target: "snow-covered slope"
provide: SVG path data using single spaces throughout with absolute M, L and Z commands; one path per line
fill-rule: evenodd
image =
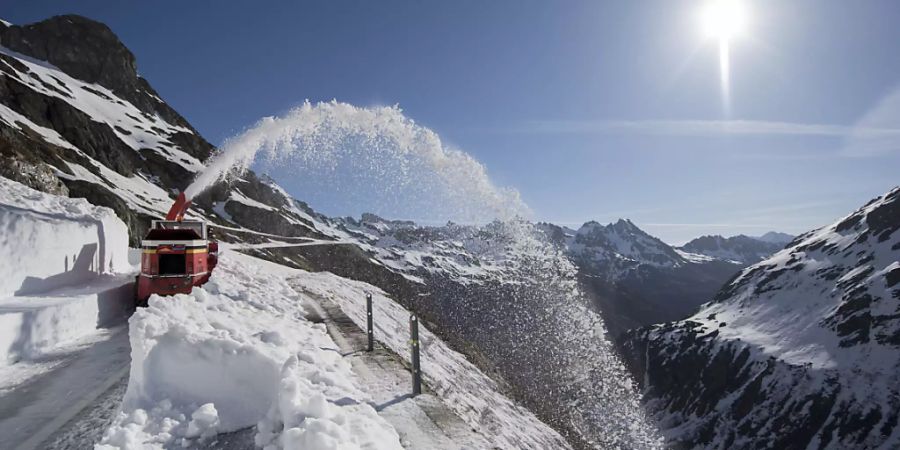
M 305 319 L 306 312 L 286 280 L 290 270 L 267 262 L 226 252 L 209 283 L 187 295 L 150 299 L 149 307 L 138 310 L 131 319 L 132 368 L 121 415 L 106 435 L 100 448 L 158 448 L 207 440 L 216 434 L 258 425 L 256 444 L 276 448 L 324 448 L 330 446 L 373 448 L 401 448 L 397 434 L 366 401 L 366 395 L 355 382 L 351 369 L 323 328 Z
M 900 408 L 900 238 L 900 188 L 896 188 L 831 225 L 796 237 L 786 249 L 743 271 L 719 292 L 715 299 L 690 319 L 628 333 L 623 343 L 636 373 L 642 376 L 648 404 L 672 441 L 699 448 L 756 448 L 765 444 L 781 448 L 894 448 L 900 445 L 900 429 L 897 425 Z
M 372 407 L 374 403 L 351 366 L 327 333 L 324 326 L 308 320 L 309 294 L 339 302 L 353 317 L 359 317 L 359 300 L 367 292 L 376 293 L 378 335 L 403 356 L 408 359 L 406 318 L 409 314 L 375 287 L 328 274 L 314 274 L 288 268 L 227 250 L 209 283 L 187 295 L 150 299 L 148 308 L 139 310 L 131 319 L 132 366 L 122 413 L 107 433 L 100 448 L 162 448 L 209 443 L 216 434 L 255 426 L 256 444 L 268 448 L 304 449 L 333 448 L 401 448 L 397 431 Z M 498 392 L 497 384 L 423 327 L 424 376 L 427 383 L 435 385 L 437 395 L 498 448 L 564 448 L 568 446 L 558 434 Z

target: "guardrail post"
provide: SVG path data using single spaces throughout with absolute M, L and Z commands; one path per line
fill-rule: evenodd
M 371 353 L 374 349 L 374 343 L 373 320 L 373 301 L 371 293 L 366 293 L 367 313 L 367 351 Z
M 412 313 L 410 317 L 411 351 L 412 375 L 412 395 L 415 396 L 421 394 L 421 377 L 420 364 L 419 343 L 418 322 L 416 314 Z

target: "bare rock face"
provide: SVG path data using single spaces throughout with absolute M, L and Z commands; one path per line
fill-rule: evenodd
M 34 164 L 8 157 L 0 156 L 0 176 L 16 181 L 37 190 L 48 193 L 63 196 L 69 196 L 69 190 L 46 164 L 40 163 Z
M 63 15 L 25 26 L 13 25 L 0 30 L 0 45 L 14 51 L 52 64 L 75 78 L 106 87 L 144 111 L 154 113 L 173 124 L 190 127 L 189 123 L 165 103 L 145 80 L 138 75 L 135 57 L 130 51 L 106 25 L 81 16 L 73 15 Z

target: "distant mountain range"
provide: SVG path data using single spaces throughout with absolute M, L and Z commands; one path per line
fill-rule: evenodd
M 683 318 L 695 312 L 700 305 L 710 300 L 724 283 L 744 267 L 779 250 L 784 246 L 745 236 L 726 238 L 719 236 L 699 238 L 681 247 L 673 247 L 643 231 L 630 220 L 622 219 L 604 226 L 596 222 L 587 222 L 577 230 L 545 223 L 539 225 L 553 242 L 560 246 L 578 267 L 579 279 L 593 302 L 602 312 L 609 334 L 616 336 L 629 329 Z M 766 239 L 785 240 L 791 236 L 778 233 L 768 233 Z M 716 245 L 703 246 L 708 239 Z
M 678 248 L 684 252 L 702 255 L 725 261 L 730 261 L 740 264 L 749 265 L 763 260 L 783 248 L 793 237 L 783 233 L 770 232 L 761 237 L 752 237 L 741 235 L 726 238 L 718 235 L 710 236 L 703 236 L 695 239 Z

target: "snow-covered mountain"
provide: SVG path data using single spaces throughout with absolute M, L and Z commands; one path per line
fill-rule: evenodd
M 622 219 L 606 225 L 591 221 L 576 230 L 544 223 L 538 225 L 548 238 L 562 249 L 577 267 L 579 280 L 585 291 L 597 308 L 602 312 L 609 333 L 614 337 L 629 329 L 684 318 L 691 314 L 718 290 L 724 282 L 744 266 L 740 263 L 715 258 L 674 248 L 642 230 L 630 220 Z
M 714 300 L 689 319 L 628 332 L 622 343 L 634 372 L 642 381 L 647 403 L 673 446 L 691 448 L 898 448 L 900 441 L 900 269 L 900 188 L 895 188 L 831 225 L 796 237 L 784 250 L 742 271 L 715 296 Z
M 708 235 L 694 239 L 677 249 L 683 252 L 697 254 L 721 260 L 734 262 L 745 265 L 753 264 L 763 260 L 780 250 L 793 238 L 789 235 L 771 232 L 757 238 L 744 235 L 739 235 L 726 238 L 719 235 Z
M 424 227 L 367 215 L 360 220 L 325 217 L 289 195 L 274 182 L 250 172 L 214 186 L 195 198 L 189 214 L 209 221 L 214 237 L 245 253 L 294 268 L 330 273 L 378 287 L 397 304 L 417 312 L 429 330 L 492 377 L 502 392 L 528 408 L 577 446 L 633 446 L 652 438 L 635 432 L 634 422 L 644 423 L 623 365 L 612 355 L 609 342 L 592 334 L 603 327 L 593 311 L 570 308 L 576 273 L 565 254 L 530 237 L 543 231 L 524 221 L 469 226 Z M 135 58 L 107 26 L 79 16 L 58 16 L 27 26 L 0 24 L 0 175 L 41 191 L 87 199 L 91 204 L 110 207 L 127 226 L 133 247 L 145 234 L 151 219 L 164 216 L 178 191 L 183 191 L 215 150 L 137 74 Z M 571 361 L 584 361 L 576 372 Z M 609 376 L 584 377 L 587 372 Z M 586 354 L 606 356 L 587 359 Z
M 793 240 L 795 236 L 786 233 L 771 231 L 759 236 L 753 237 L 759 240 L 765 242 L 782 245 L 783 246 L 787 244 Z
M 675 268 L 688 262 L 667 244 L 643 231 L 628 219 L 619 219 L 618 221 L 605 226 L 593 221 L 586 223 L 573 234 L 566 236 L 566 246 L 569 254 L 575 259 L 587 265 L 596 266 L 608 265 L 614 266 L 616 274 L 643 265 L 665 268 Z

